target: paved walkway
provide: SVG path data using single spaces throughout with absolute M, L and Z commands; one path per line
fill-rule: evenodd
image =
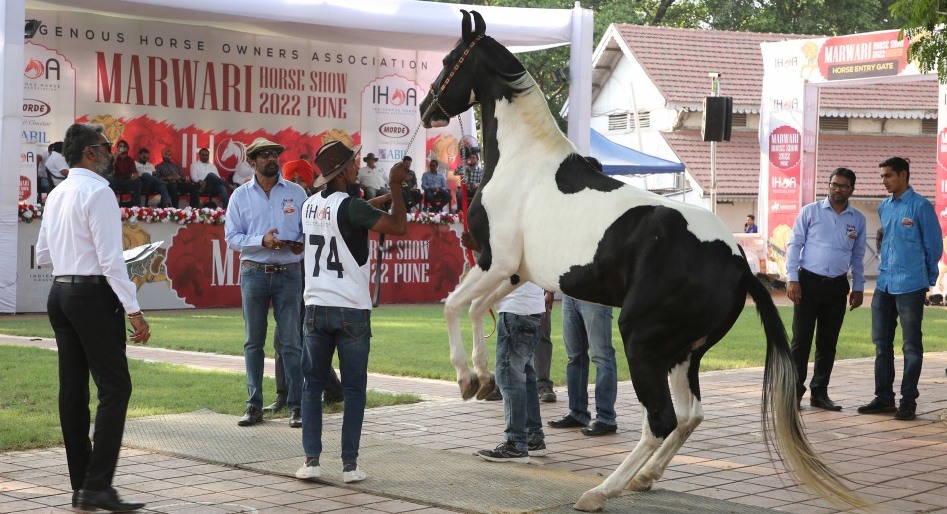
M 809 438 L 826 461 L 849 480 L 852 488 L 879 505 L 882 512 L 947 512 L 947 353 L 926 354 L 917 420 L 899 423 L 888 415 L 858 415 L 853 407 L 871 399 L 873 386 L 871 358 L 836 362 L 832 387 L 832 398 L 847 408 L 836 414 L 804 406 L 802 411 Z M 670 465 L 656 488 L 723 500 L 749 506 L 801 513 L 836 512 L 836 508 L 801 491 L 765 451 L 760 431 L 759 404 L 762 369 L 701 373 L 705 419 Z M 334 486 L 305 483 L 283 477 L 132 449 L 124 449 L 114 485 L 128 498 L 146 500 L 150 512 L 309 512 L 368 513 L 387 512 L 440 513 L 453 511 Z M 433 450 L 468 454 L 494 446 L 502 439 L 503 415 L 501 402 L 462 402 L 455 384 L 449 382 L 374 375 L 369 376 L 369 388 L 419 394 L 428 401 L 418 405 L 369 410 L 365 423 L 374 430 L 372 436 Z M 642 415 L 629 382 L 619 383 L 618 434 L 600 438 L 583 437 L 577 430 L 545 429 L 550 455 L 532 462 L 555 470 L 605 477 L 620 463 L 637 441 Z M 70 495 L 63 448 L 0 454 L 0 512 L 67 512 Z M 243 373 L 243 358 L 128 346 L 129 357 Z M 567 410 L 565 389 L 559 388 L 559 403 L 542 404 L 543 420 L 563 415 Z M 54 341 L 0 336 L 0 343 L 55 349 Z M 421 428 L 408 435 L 398 428 L 407 424 Z M 371 462 L 364 462 L 367 471 L 371 474 Z M 267 363 L 267 373 L 272 373 L 272 362 Z

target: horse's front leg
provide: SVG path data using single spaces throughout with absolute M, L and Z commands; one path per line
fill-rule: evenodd
M 469 315 L 472 323 L 473 341 L 472 358 L 475 372 L 479 380 L 480 386 L 476 396 L 477 400 L 484 400 L 496 387 L 495 376 L 488 366 L 489 357 L 486 350 L 483 320 L 485 313 L 500 299 L 504 297 L 517 287 L 507 280 L 502 282 L 496 290 L 489 294 L 476 299 L 471 304 Z
M 462 398 L 466 400 L 475 396 L 481 387 L 478 376 L 470 373 L 468 366 L 466 352 L 463 345 L 460 321 L 460 316 L 465 307 L 471 305 L 472 301 L 487 292 L 494 290 L 501 279 L 490 279 L 479 267 L 474 266 L 467 274 L 459 285 L 448 296 L 444 309 L 448 330 L 450 349 L 450 359 L 456 371 L 458 384 L 461 390 Z M 482 346 L 482 325 L 480 331 L 480 338 Z

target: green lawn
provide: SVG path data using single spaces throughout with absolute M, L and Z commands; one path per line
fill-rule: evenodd
M 455 373 L 449 361 L 449 351 L 442 305 L 385 305 L 374 310 L 372 316 L 373 333 L 370 365 L 370 371 L 387 374 L 453 380 Z M 239 308 L 201 310 L 155 311 L 146 313 L 153 333 L 149 346 L 235 355 L 243 354 L 244 326 Z M 763 333 L 754 307 L 748 307 L 725 339 L 711 350 L 702 360 L 702 370 L 729 369 L 762 365 L 765 352 Z M 840 337 L 837 355 L 839 359 L 874 356 L 874 348 L 870 340 L 870 308 L 865 306 L 848 313 Z M 45 315 L 0 316 L 0 333 L 27 336 L 54 337 Z M 925 349 L 929 351 L 947 351 L 947 309 L 939 307 L 926 308 L 924 324 Z M 566 359 L 561 336 L 561 310 L 557 301 L 553 313 L 553 354 L 552 377 L 557 384 L 564 384 Z M 619 356 L 620 380 L 629 379 L 617 325 L 613 329 L 613 341 Z M 791 327 L 792 307 L 780 307 L 780 313 L 788 331 Z M 465 325 L 464 334 L 468 356 L 470 350 L 469 327 Z M 495 336 L 487 339 L 491 357 L 495 348 Z M 272 357 L 272 344 L 267 344 L 268 355 Z

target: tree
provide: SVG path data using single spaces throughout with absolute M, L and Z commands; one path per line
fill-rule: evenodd
M 910 41 L 908 49 L 908 58 L 918 61 L 918 66 L 921 72 L 937 71 L 938 78 L 941 84 L 947 83 L 947 36 L 944 26 L 947 21 L 947 6 L 942 6 L 940 0 L 897 0 L 892 4 L 890 11 L 895 18 L 903 20 L 902 29 L 902 36 Z

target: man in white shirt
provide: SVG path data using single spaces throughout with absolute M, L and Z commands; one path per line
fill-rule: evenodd
M 225 181 L 221 178 L 217 168 L 214 164 L 209 162 L 209 150 L 206 148 L 201 148 L 198 154 L 199 160 L 192 163 L 190 169 L 190 176 L 192 181 L 200 186 L 200 194 L 213 197 L 220 196 L 223 208 L 227 208 L 229 201 L 229 189 Z
M 62 154 L 63 146 L 63 141 L 51 143 L 48 148 L 49 152 L 49 156 L 45 161 L 47 173 L 52 183 L 52 188 L 61 183 L 68 176 L 69 170 L 69 166 Z
M 388 174 L 381 168 L 376 166 L 378 159 L 373 153 L 368 153 L 363 161 L 367 164 L 358 170 L 358 183 L 364 191 L 364 199 L 370 200 L 378 196 L 388 194 L 391 190 L 387 187 L 388 179 Z
M 50 322 L 56 337 L 59 367 L 59 413 L 73 495 L 72 506 L 84 510 L 130 511 L 142 508 L 144 503 L 122 501 L 111 486 L 121 447 L 127 408 L 132 388 L 126 357 L 126 315 L 134 330 L 130 336 L 135 343 L 146 344 L 151 334 L 136 298 L 136 286 L 130 281 L 122 255 L 122 227 L 118 203 L 104 176 L 112 164 L 111 144 L 105 136 L 101 125 L 73 124 L 66 132 L 63 153 L 73 166 L 68 180 L 52 191 L 48 197 L 36 247 L 36 260 L 40 266 L 52 268 L 53 282 L 47 305 Z M 92 439 L 90 445 L 89 379 L 90 373 L 98 389 L 98 402 Z
M 138 152 L 138 159 L 135 163 L 139 177 L 142 182 L 142 189 L 143 193 L 156 193 L 160 195 L 160 207 L 178 207 L 172 204 L 167 185 L 156 176 L 155 171 L 155 167 L 150 161 L 150 150 L 147 148 L 140 148 Z

